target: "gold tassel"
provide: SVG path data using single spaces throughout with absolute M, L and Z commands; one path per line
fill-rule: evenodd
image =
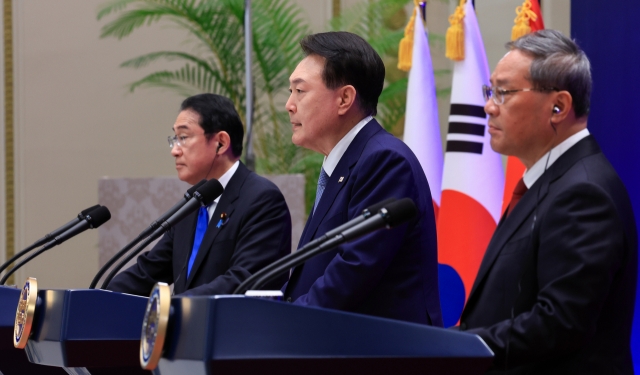
M 522 6 L 518 6 L 516 9 L 516 16 L 512 30 L 511 40 L 515 40 L 531 32 L 530 21 L 536 22 L 538 15 L 531 9 L 532 7 L 530 0 L 525 0 Z
M 398 56 L 398 69 L 405 71 L 410 71 L 412 64 L 412 57 L 413 43 L 415 23 L 417 11 L 417 7 L 419 6 L 418 0 L 414 0 L 414 4 L 415 4 L 413 12 L 407 25 L 404 32 L 404 36 L 400 42 Z
M 464 7 L 466 0 L 460 0 L 459 6 L 458 6 L 453 14 L 449 16 L 450 27 L 448 29 L 446 35 L 446 57 L 454 61 L 459 61 L 463 60 L 465 56 L 464 43 L 464 29 L 463 20 L 465 16 Z

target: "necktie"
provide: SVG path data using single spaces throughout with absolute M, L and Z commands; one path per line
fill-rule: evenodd
M 188 264 L 187 277 L 189 277 L 192 267 L 194 263 L 205 233 L 207 229 L 209 220 L 207 208 L 203 205 L 199 210 L 194 240 L 192 249 Z
M 525 184 L 522 178 L 521 178 L 514 189 L 507 213 L 507 217 L 509 216 L 521 198 L 527 191 L 528 189 Z
M 329 177 L 326 173 L 323 168 L 321 168 L 321 172 L 319 177 L 317 186 L 316 197 L 314 207 L 314 212 L 313 210 L 314 214 L 316 209 L 327 184 Z

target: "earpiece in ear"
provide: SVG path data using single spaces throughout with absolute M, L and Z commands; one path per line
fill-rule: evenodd
M 223 145 L 224 144 L 218 143 L 218 146 L 216 151 L 216 155 L 217 155 L 220 149 Z
M 558 106 L 554 105 L 552 112 L 553 114 L 557 114 L 561 112 L 560 108 Z

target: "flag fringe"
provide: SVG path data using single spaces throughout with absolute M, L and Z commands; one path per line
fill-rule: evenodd
M 464 7 L 466 0 L 460 0 L 460 2 L 453 14 L 449 16 L 449 20 L 450 26 L 446 33 L 446 51 L 445 56 L 454 61 L 459 61 L 463 60 L 465 56 L 464 43 L 464 28 L 463 21 L 465 16 Z

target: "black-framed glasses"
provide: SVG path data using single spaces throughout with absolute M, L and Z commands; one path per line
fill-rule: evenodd
M 519 89 L 505 90 L 499 87 L 483 85 L 482 88 L 485 101 L 492 99 L 496 105 L 500 105 L 504 103 L 504 95 L 510 94 L 518 92 L 535 91 L 543 91 L 541 92 L 550 91 L 559 91 L 555 88 L 527 88 Z

